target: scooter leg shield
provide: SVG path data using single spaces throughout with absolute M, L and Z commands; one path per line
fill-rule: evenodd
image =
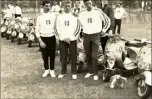
M 147 85 L 152 86 L 152 72 L 148 71 L 146 71 L 142 74 L 145 76 L 145 80 L 146 84 L 149 84 Z

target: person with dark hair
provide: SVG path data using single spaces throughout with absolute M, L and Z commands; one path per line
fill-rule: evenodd
M 89 72 L 85 75 L 85 78 L 89 78 L 93 73 L 94 75 L 93 79 L 96 80 L 98 80 L 98 70 L 97 66 L 98 62 L 98 58 L 97 55 L 100 44 L 100 39 L 101 31 L 103 34 L 109 29 L 110 25 L 110 20 L 106 14 L 101 10 L 98 8 L 94 8 L 92 4 L 92 1 L 90 0 L 84 0 L 84 3 L 86 7 L 86 9 L 80 12 L 78 16 L 81 24 L 83 28 L 83 37 L 84 39 L 83 43 L 86 56 L 87 64 Z M 103 21 L 103 25 L 102 23 Z
M 15 4 L 14 13 L 15 18 L 20 17 L 22 17 L 22 11 L 20 7 L 19 8 L 18 4 Z
M 51 5 L 49 1 L 43 1 L 43 5 L 44 13 L 43 13 L 37 17 L 36 24 L 36 36 L 38 39 L 40 46 L 42 54 L 42 58 L 44 63 L 45 72 L 43 73 L 42 77 L 46 77 L 50 72 L 51 77 L 56 77 L 54 69 L 55 69 L 54 63 L 55 61 L 55 54 L 56 44 L 56 40 L 54 32 L 55 18 L 56 18 L 55 15 L 50 13 L 50 9 Z M 49 60 L 50 58 L 50 62 Z
M 115 26 L 114 22 L 115 24 L 114 13 L 113 8 L 108 4 L 108 0 L 102 0 L 102 9 L 105 14 L 110 18 L 111 22 L 111 24 L 109 28 L 106 32 L 107 33 L 111 34 L 110 35 L 114 34 L 114 24 Z M 109 38 L 108 36 L 101 37 L 101 38 L 100 42 L 101 41 L 103 53 L 104 53 L 105 49 L 106 43 Z
M 71 11 L 72 3 L 72 2 L 68 0 L 64 2 L 64 9 L 62 14 L 58 15 L 55 23 L 55 30 L 56 36 L 59 40 L 60 42 L 59 46 L 60 46 L 61 67 L 62 65 L 61 73 L 58 77 L 58 78 L 62 78 L 66 75 L 67 67 L 67 60 L 68 50 L 69 48 L 69 52 L 71 59 L 71 67 L 72 79 L 77 79 L 76 71 L 77 61 L 77 40 L 81 29 L 80 24 L 80 23 L 77 17 L 73 15 Z
M 126 10 L 122 6 L 120 2 L 117 3 L 116 8 L 114 13 L 114 17 L 115 17 L 114 33 L 115 33 L 116 29 L 117 28 L 117 31 L 116 34 L 120 34 L 121 31 L 121 23 L 122 23 L 122 19 L 127 17 L 127 13 L 126 13 Z M 117 27 L 118 27 L 118 28 Z

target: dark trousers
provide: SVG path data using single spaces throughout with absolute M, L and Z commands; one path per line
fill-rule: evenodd
M 61 74 L 66 74 L 67 70 L 67 59 L 68 51 L 69 49 L 71 60 L 71 72 L 72 74 L 76 74 L 76 69 L 77 55 L 77 44 L 76 39 L 75 41 L 71 41 L 69 45 L 68 43 L 61 41 L 59 42 L 60 50 L 60 56 L 62 69 L 61 70 Z
M 46 44 L 46 47 L 45 48 L 41 48 L 42 56 L 44 62 L 44 66 L 45 70 L 48 70 L 49 68 L 49 62 L 50 64 L 50 69 L 53 70 L 54 70 L 55 56 L 56 45 L 56 41 L 55 36 L 51 37 L 41 37 L 42 41 Z M 49 61 L 50 58 L 50 63 Z
M 103 54 L 105 51 L 105 47 L 107 42 L 109 38 L 108 36 L 104 36 L 106 37 L 101 37 L 100 41 L 102 46 Z
M 118 35 L 119 33 L 120 35 L 121 25 L 122 20 L 120 19 L 115 19 L 114 32 L 115 34 L 116 28 L 118 25 L 117 31 Z
M 15 18 L 20 17 L 21 17 L 21 14 L 15 14 Z
M 86 53 L 87 65 L 89 73 L 94 73 L 94 75 L 97 75 L 98 74 L 97 63 L 98 65 L 98 60 L 97 53 L 99 48 L 100 42 L 100 33 L 92 34 L 86 34 L 84 33 L 83 35 L 84 39 L 83 43 L 85 52 Z

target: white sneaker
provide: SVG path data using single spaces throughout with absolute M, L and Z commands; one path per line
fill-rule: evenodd
M 57 77 L 59 78 L 63 78 L 65 75 L 66 74 L 61 74 Z
M 94 75 L 93 79 L 96 80 L 98 80 L 100 78 L 96 75 Z
M 85 78 L 88 78 L 92 75 L 94 74 L 88 73 L 85 75 Z
M 49 73 L 49 70 L 45 70 L 45 71 L 42 76 L 42 77 L 46 77 Z
M 54 70 L 50 70 L 50 73 L 51 77 L 56 77 L 55 72 Z
M 75 73 L 73 76 L 72 74 L 72 79 L 75 79 L 73 80 L 77 79 L 77 75 Z

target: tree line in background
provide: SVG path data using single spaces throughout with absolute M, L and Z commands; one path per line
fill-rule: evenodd
M 142 8 L 143 4 L 144 5 L 143 9 L 147 10 L 147 9 L 151 10 L 151 5 L 152 7 L 151 2 L 151 0 L 108 0 L 110 5 L 112 5 L 110 6 L 114 5 L 119 1 L 122 3 L 123 7 L 128 8 L 129 10 L 131 9 Z M 12 3 L 13 4 L 18 4 L 21 8 L 25 9 L 30 8 L 34 8 L 38 7 L 39 9 L 40 3 L 41 5 L 43 0 L 1 0 L 1 6 L 3 9 L 3 5 L 6 4 Z M 96 6 L 97 5 L 99 8 L 101 5 L 101 0 L 92 0 Z M 63 0 L 50 0 L 52 4 L 53 2 L 54 1 L 58 2 L 58 5 L 60 1 L 61 3 Z M 76 0 L 70 0 L 74 2 Z

